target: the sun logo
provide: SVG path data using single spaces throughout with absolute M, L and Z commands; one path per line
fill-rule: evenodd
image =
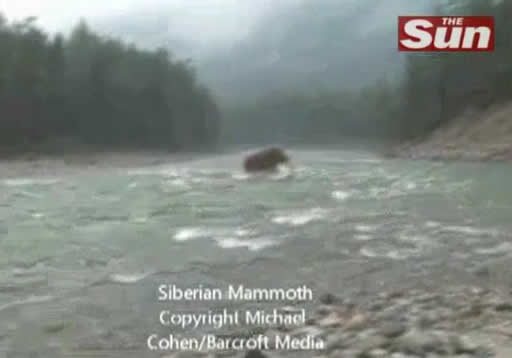
M 446 51 L 450 52 L 461 51 L 493 51 L 495 34 L 494 29 L 494 17 L 488 16 L 444 17 L 446 16 L 424 17 L 400 16 L 398 22 L 399 26 L 398 33 L 398 46 L 400 51 Z

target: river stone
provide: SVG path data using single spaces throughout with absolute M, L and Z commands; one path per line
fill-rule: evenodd
M 475 353 L 479 348 L 479 346 L 473 342 L 467 337 L 463 336 L 452 336 L 451 338 L 451 342 L 454 348 L 455 352 L 455 353 L 460 354 L 471 353 Z
M 179 351 L 181 352 L 176 352 L 169 355 L 167 355 L 161 358 L 205 358 L 209 357 L 209 355 L 205 353 L 198 352 L 192 351 Z
M 385 358 L 389 357 L 389 352 L 383 349 L 375 349 L 366 354 L 371 358 Z
M 362 314 L 358 314 L 354 315 L 346 324 L 344 328 L 348 330 L 360 330 L 364 328 L 367 325 L 368 321 L 366 316 Z
M 340 351 L 334 351 L 333 354 L 329 356 L 332 358 L 360 358 L 360 352 L 356 350 L 350 349 L 351 350 Z M 334 354 L 334 352 L 336 352 L 336 354 Z
M 387 303 L 385 302 L 375 302 L 371 304 L 369 308 L 370 311 L 377 312 L 383 310 L 385 307 L 386 309 Z
M 500 303 L 502 304 L 498 304 L 495 308 L 496 311 L 501 312 L 512 312 L 512 303 Z
M 384 324 L 379 331 L 384 337 L 389 338 L 395 338 L 400 336 L 405 333 L 406 329 L 405 325 L 400 322 L 396 321 L 392 322 L 388 322 L 384 323 Z
M 482 266 L 477 268 L 472 272 L 477 276 L 477 277 L 489 279 L 491 276 L 491 271 L 489 267 L 487 266 Z
M 327 305 L 332 305 L 338 303 L 342 302 L 341 301 L 339 298 L 334 295 L 330 293 L 326 293 L 326 294 L 321 295 L 319 300 L 322 304 Z
M 440 321 L 440 316 L 437 312 L 433 311 L 431 311 L 423 314 L 419 316 L 418 325 L 422 328 L 428 328 L 433 326 Z
M 347 345 L 346 339 L 344 337 L 341 333 L 335 333 L 333 334 L 328 336 L 326 343 L 326 349 L 329 353 L 330 352 L 340 349 L 345 348 Z
M 257 349 L 255 350 L 251 350 L 246 353 L 244 357 L 245 358 L 266 358 L 268 357 L 259 350 Z
M 403 353 L 396 352 L 392 354 L 391 354 L 390 358 L 416 358 L 415 356 L 411 356 L 403 354 Z
M 318 325 L 323 328 L 330 327 L 336 327 L 341 325 L 341 319 L 337 314 L 333 312 L 326 317 L 318 321 Z
M 330 306 L 326 305 L 319 305 L 314 311 L 314 315 L 324 317 L 330 314 L 333 310 L 334 309 Z
M 276 340 L 277 342 L 277 337 L 281 336 L 281 334 L 280 332 L 276 330 L 271 329 L 265 332 L 265 336 L 268 337 L 270 346 L 275 346 Z
M 55 322 L 46 324 L 43 328 L 44 332 L 52 334 L 55 334 L 60 332 L 66 329 L 66 328 L 69 324 L 69 322 L 62 321 L 60 322 Z
M 369 336 L 371 337 L 366 337 L 358 342 L 355 346 L 355 348 L 361 352 L 361 354 L 367 354 L 371 351 L 387 346 L 389 342 L 388 340 L 381 336 Z
M 324 335 L 325 331 L 320 328 L 313 326 L 304 326 L 294 330 L 289 334 L 294 337 L 303 337 L 307 336 L 314 337 L 320 337 Z
M 439 344 L 441 343 L 437 337 L 427 332 L 421 331 L 416 329 L 410 331 L 404 335 L 400 337 L 395 341 L 396 347 L 400 352 L 422 356 L 429 352 L 437 352 L 439 348 Z

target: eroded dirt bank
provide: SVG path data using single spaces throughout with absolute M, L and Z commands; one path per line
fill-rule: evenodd
M 463 160 L 486 160 L 497 161 L 512 160 L 512 103 L 504 105 L 494 106 L 484 111 L 468 110 L 462 115 L 437 129 L 425 138 L 403 144 L 393 149 L 390 155 L 397 157 L 420 159 Z

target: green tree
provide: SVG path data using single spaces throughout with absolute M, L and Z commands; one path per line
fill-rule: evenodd
M 0 15 L 0 103 L 4 112 L 0 120 L 0 144 L 4 152 L 8 149 L 20 152 L 35 148 L 41 150 L 47 145 L 61 151 L 70 151 L 85 144 L 92 149 L 127 149 L 156 148 L 169 150 L 186 149 L 203 149 L 216 143 L 219 123 L 219 110 L 209 91 L 199 84 L 193 69 L 188 61 L 177 61 L 165 50 L 143 51 L 115 39 L 104 37 L 94 33 L 83 20 L 74 28 L 69 37 L 58 35 L 50 39 L 47 35 L 36 27 L 34 17 L 11 25 Z M 67 148 L 55 148 L 65 137 Z

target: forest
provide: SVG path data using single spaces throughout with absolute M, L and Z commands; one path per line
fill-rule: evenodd
M 144 51 L 115 39 L 95 34 L 84 21 L 77 25 L 68 36 L 58 35 L 50 36 L 36 26 L 36 18 L 30 18 L 10 24 L 5 17 L 0 17 L 0 137 L 0 153 L 5 155 L 32 151 L 55 153 L 83 150 L 115 150 L 154 149 L 170 151 L 185 150 L 203 150 L 216 144 L 220 123 L 220 113 L 208 89 L 199 83 L 194 70 L 188 61 L 175 60 L 167 49 Z

